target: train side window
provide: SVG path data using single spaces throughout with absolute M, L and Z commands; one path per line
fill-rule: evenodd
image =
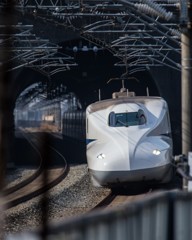
M 116 125 L 116 117 L 115 112 L 111 112 L 109 115 L 109 126 L 115 127 Z
M 142 125 L 146 123 L 146 118 L 143 110 L 141 109 L 139 109 L 137 115 L 137 116 L 139 120 L 139 125 Z

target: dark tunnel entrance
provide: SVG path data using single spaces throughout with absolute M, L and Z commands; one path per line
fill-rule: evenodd
M 99 90 L 101 94 L 101 99 L 111 98 L 112 93 L 118 91 L 122 88 L 122 82 L 121 77 L 124 76 L 124 86 L 130 91 L 134 91 L 136 95 L 141 96 L 145 96 L 148 90 L 149 95 L 154 96 L 159 96 L 159 91 L 155 82 L 150 73 L 147 69 L 144 71 L 139 68 L 132 74 L 129 73 L 129 67 L 123 66 L 118 66 L 119 59 L 113 56 L 113 54 L 107 50 L 102 49 L 95 52 L 93 50 L 87 51 L 81 51 L 75 52 L 69 51 L 70 55 L 74 54 L 74 59 L 78 64 L 78 66 L 68 71 L 58 74 L 52 79 L 56 82 L 63 82 L 67 87 L 68 91 L 74 92 L 80 100 L 84 108 L 91 103 L 99 99 Z M 75 43 L 71 43 L 70 48 L 65 47 L 73 50 Z M 93 49 L 94 47 L 90 48 Z

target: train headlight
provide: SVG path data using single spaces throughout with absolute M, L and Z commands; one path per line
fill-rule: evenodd
M 160 155 L 161 151 L 157 149 L 154 149 L 153 152 L 154 155 Z
M 98 155 L 97 158 L 100 159 L 104 159 L 105 158 L 105 154 L 102 153 Z

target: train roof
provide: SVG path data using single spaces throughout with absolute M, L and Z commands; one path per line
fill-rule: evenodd
M 148 102 L 153 101 L 157 101 L 157 100 L 165 102 L 166 101 L 162 98 L 157 96 L 135 96 L 133 97 L 125 97 L 115 98 L 98 101 L 89 105 L 87 108 L 90 110 L 88 111 L 94 112 L 100 110 L 105 109 L 113 105 L 116 105 L 124 103 L 135 103 L 142 104 L 146 105 Z

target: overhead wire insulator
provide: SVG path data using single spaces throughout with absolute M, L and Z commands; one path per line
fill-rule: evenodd
M 171 27 L 170 31 L 171 35 L 176 36 L 180 38 L 181 38 L 181 32 L 179 30 L 175 29 L 172 29 Z
M 152 8 L 146 4 L 138 3 L 137 4 L 136 2 L 135 7 L 137 7 L 138 10 L 141 11 L 146 14 L 153 15 L 157 16 L 158 14 L 159 13 Z
M 173 13 L 171 12 L 167 12 L 167 10 L 158 4 L 154 2 L 151 0 L 143 0 L 143 3 L 147 4 L 148 6 L 155 10 L 158 14 L 159 15 L 164 18 L 164 19 L 168 21 L 169 20 L 173 17 Z

